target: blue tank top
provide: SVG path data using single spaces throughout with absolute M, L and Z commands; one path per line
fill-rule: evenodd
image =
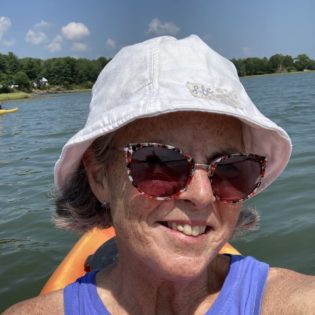
M 261 313 L 261 305 L 269 269 L 269 266 L 265 263 L 258 261 L 252 257 L 247 257 L 232 255 L 230 268 L 219 295 L 211 307 L 205 315 L 257 315 Z M 75 282 L 67 286 L 64 290 L 64 309 L 65 315 L 111 315 L 101 300 L 96 289 L 95 276 L 98 271 L 94 270 L 80 278 Z

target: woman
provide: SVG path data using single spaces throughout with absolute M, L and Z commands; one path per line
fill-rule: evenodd
M 315 278 L 283 269 L 271 268 L 266 264 L 249 257 L 217 254 L 235 232 L 248 224 L 248 210 L 243 209 L 243 201 L 267 188 L 285 168 L 291 153 L 291 142 L 285 131 L 261 114 L 249 98 L 239 80 L 234 65 L 212 50 L 195 35 L 181 40 L 170 37 L 160 37 L 122 49 L 101 73 L 94 87 L 89 116 L 85 127 L 67 142 L 55 167 L 55 183 L 60 196 L 57 202 L 57 225 L 85 232 L 95 226 L 104 227 L 114 225 L 119 256 L 117 262 L 103 270 L 90 273 L 62 290 L 17 304 L 8 310 L 7 314 L 314 314 L 314 307 Z

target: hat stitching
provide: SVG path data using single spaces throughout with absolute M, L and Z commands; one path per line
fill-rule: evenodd
M 208 87 L 202 84 L 187 82 L 186 85 L 190 92 L 193 96 L 199 98 L 203 98 L 211 100 L 216 100 L 240 109 L 244 109 L 240 101 L 238 96 L 234 93 L 225 88 L 214 88 Z

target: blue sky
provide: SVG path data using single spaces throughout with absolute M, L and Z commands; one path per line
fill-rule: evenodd
M 263 57 L 269 57 L 277 53 L 288 54 L 293 57 L 305 52 L 310 58 L 315 59 L 315 1 L 311 0 L 168 0 L 155 1 L 151 0 L 28 0 L 0 0 L 0 53 L 6 53 L 11 50 L 19 57 L 31 57 L 44 59 L 63 56 L 83 57 L 94 59 L 101 56 L 112 57 L 121 47 L 159 35 L 171 35 L 181 38 L 194 33 L 200 36 L 213 48 L 228 58 Z

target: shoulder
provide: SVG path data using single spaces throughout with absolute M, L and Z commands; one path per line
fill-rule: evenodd
M 263 309 L 262 307 L 263 314 L 280 314 L 314 314 L 315 304 L 315 277 L 298 273 L 291 270 L 279 268 L 270 268 L 266 288 L 263 304 Z
M 64 314 L 63 303 L 63 290 L 59 290 L 45 295 L 43 295 L 20 302 L 12 306 L 3 313 L 3 315 L 22 315 L 26 314 L 29 315 L 34 314 L 38 315 L 45 314 L 55 315 Z

